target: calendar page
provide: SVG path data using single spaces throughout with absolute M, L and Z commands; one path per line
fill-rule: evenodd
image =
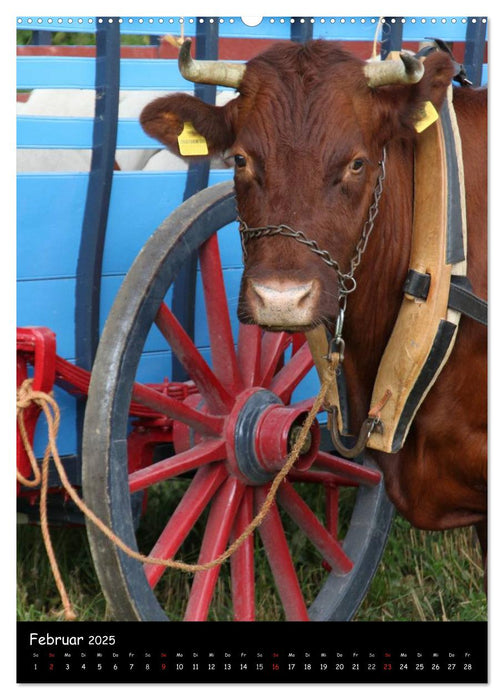
M 17 17 L 17 42 L 17 683 L 22 684 L 172 683 L 487 684 L 486 386 L 487 280 L 486 261 L 488 22 L 483 16 L 306 16 L 229 16 Z

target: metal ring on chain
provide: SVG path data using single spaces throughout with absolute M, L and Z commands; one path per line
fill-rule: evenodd
M 246 245 L 248 241 L 264 237 L 279 235 L 293 239 L 307 246 L 327 264 L 335 270 L 338 276 L 340 297 L 345 297 L 356 289 L 357 284 L 354 277 L 355 271 L 360 263 L 374 225 L 378 210 L 379 201 L 383 191 L 383 184 L 385 176 L 386 151 L 384 147 L 382 159 L 379 163 L 379 172 L 373 193 L 373 197 L 368 212 L 368 216 L 364 224 L 360 238 L 356 245 L 355 252 L 350 262 L 350 270 L 346 273 L 342 273 L 339 263 L 333 259 L 328 251 L 320 248 L 316 241 L 308 238 L 304 232 L 295 230 L 284 224 L 251 228 L 239 217 L 238 218 L 243 256 L 244 261 L 247 257 Z

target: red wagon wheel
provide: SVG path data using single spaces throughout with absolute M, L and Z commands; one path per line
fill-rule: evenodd
M 222 183 L 200 193 L 179 207 L 158 229 L 144 247 L 124 281 L 103 331 L 90 385 L 83 439 L 83 493 L 90 507 L 131 547 L 137 548 L 130 494 L 162 487 L 174 496 L 149 554 L 162 558 L 175 558 L 185 540 L 199 524 L 199 563 L 218 557 L 252 520 L 268 494 L 273 478 L 283 465 L 314 397 L 297 400 L 293 395 L 313 365 L 304 336 L 264 332 L 256 326 L 240 325 L 237 337 L 233 336 L 216 232 L 236 218 L 232 183 Z M 361 464 L 345 461 L 330 451 L 323 426 L 315 420 L 297 463 L 277 493 L 276 501 L 256 533 L 249 536 L 227 564 L 186 577 L 188 590 L 183 617 L 187 620 L 208 620 L 218 577 L 228 577 L 234 620 L 256 620 L 256 570 L 266 559 L 286 620 L 344 620 L 352 618 L 369 586 L 386 543 L 393 510 L 385 494 L 380 473 L 369 457 Z M 144 565 L 121 552 L 92 525 L 87 526 L 95 567 L 113 616 L 121 620 L 166 620 L 173 617 L 156 593 L 166 569 L 163 565 Z M 169 289 L 182 264 L 194 251 L 198 251 L 209 341 L 208 362 L 181 326 L 169 307 Z M 127 438 L 131 429 L 130 404 L 157 415 L 170 426 L 164 456 L 133 471 Z M 161 346 L 173 353 L 189 374 L 184 397 L 173 397 L 164 383 L 142 382 L 139 364 Z M 286 518 L 293 523 L 295 536 L 317 553 L 318 591 L 303 591 L 304 562 L 297 561 L 289 539 L 293 531 Z M 356 494 L 348 514 L 340 506 L 342 491 Z M 325 504 L 319 513 L 317 499 Z

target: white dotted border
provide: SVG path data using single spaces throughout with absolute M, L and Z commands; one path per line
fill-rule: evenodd
M 33 24 L 33 28 L 41 24 L 54 24 L 57 29 L 66 24 L 70 26 L 92 24 L 96 23 L 96 17 L 80 18 L 34 18 L 30 17 L 24 18 L 20 17 L 16 19 L 18 24 Z M 182 17 L 176 18 L 130 18 L 103 18 L 99 17 L 98 23 L 106 22 L 111 24 L 116 21 L 120 24 L 126 23 L 131 24 L 136 23 L 140 25 L 166 24 L 170 25 L 187 23 L 192 24 L 196 22 L 194 18 L 186 19 Z M 303 18 L 298 19 L 301 24 L 308 22 L 312 24 L 334 24 L 338 23 L 363 24 L 369 23 L 376 24 L 379 20 L 375 18 L 363 18 L 345 17 L 337 18 L 327 17 L 307 19 Z M 443 24 L 460 22 L 464 24 L 469 21 L 467 17 L 460 18 L 432 17 L 428 18 L 422 17 L 421 18 L 399 19 L 402 24 L 410 23 L 431 24 L 439 23 Z M 276 24 L 295 23 L 295 18 L 281 18 L 270 18 L 266 21 L 270 24 Z M 234 24 L 242 18 L 219 18 L 218 21 L 221 25 L 225 23 Z M 206 22 L 215 23 L 215 18 L 199 18 L 197 21 L 202 24 Z M 472 18 L 470 22 L 475 23 L 480 19 L 482 23 L 486 23 L 486 17 L 481 18 Z M 391 18 L 391 24 L 395 23 L 397 18 Z M 385 24 L 385 19 L 381 17 L 381 22 Z M 242 19 L 243 24 L 250 26 Z

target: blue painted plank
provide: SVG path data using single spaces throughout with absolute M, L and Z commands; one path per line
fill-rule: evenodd
M 88 179 L 87 173 L 20 173 L 17 178 L 18 279 L 35 279 L 43 277 L 62 277 L 75 275 L 78 250 Z M 109 221 L 104 260 L 104 274 L 124 273 L 129 267 L 140 248 L 157 227 L 182 201 L 185 179 L 185 171 L 171 173 L 146 172 L 114 173 Z
M 136 376 L 136 380 L 143 383 L 156 383 L 162 381 L 166 378 L 170 379 L 172 372 L 172 353 L 168 350 L 161 352 L 143 353 L 140 360 Z
M 222 265 L 224 268 L 237 267 L 241 270 L 243 268 L 242 259 L 242 251 L 239 231 L 237 221 L 220 230 L 218 234 L 220 253 Z
M 157 140 L 150 137 L 143 130 L 137 118 L 123 118 L 118 121 L 117 149 L 138 149 L 136 148 L 146 149 L 159 148 L 160 144 Z
M 74 358 L 75 354 L 74 333 L 74 311 L 75 279 L 71 278 L 49 280 L 45 279 L 18 281 L 17 286 L 17 325 L 21 327 L 26 326 L 46 326 L 56 333 L 57 347 L 57 353 L 66 359 Z
M 116 172 L 113 179 L 108 222 L 103 261 L 103 274 L 123 273 L 128 270 L 140 249 L 151 235 L 166 217 L 182 202 L 186 175 L 185 171 L 175 172 Z
M 103 267 L 104 274 L 115 274 L 124 272 L 129 268 L 140 249 L 163 221 L 182 203 L 185 184 L 185 171 L 175 172 L 116 172 L 113 179 L 108 226 L 104 252 Z M 210 185 L 230 179 L 230 171 L 211 171 L 209 181 Z M 241 251 L 238 240 L 234 247 L 234 254 L 241 261 Z
M 22 173 L 17 176 L 17 265 L 18 279 L 35 279 L 45 276 L 75 276 L 78 248 L 81 231 L 88 177 L 87 173 L 62 174 L 58 173 L 42 174 Z M 32 323 L 48 325 L 34 319 Z
M 27 280 L 45 277 L 66 277 L 75 275 L 79 239 L 81 231 L 88 177 L 87 173 L 19 173 L 17 179 L 17 252 L 18 278 Z M 185 183 L 185 171 L 169 172 L 140 172 L 115 172 L 113 180 L 109 218 L 103 264 L 104 274 L 122 274 L 128 270 L 141 247 L 160 224 L 182 202 Z M 242 260 L 238 236 L 233 236 L 234 244 L 223 246 L 223 260 L 226 265 L 233 264 L 233 259 Z M 230 171 L 210 171 L 210 185 L 230 179 Z
M 56 88 L 95 89 L 95 59 L 83 57 L 27 56 L 18 56 L 16 61 L 17 69 L 17 89 Z
M 53 117 L 18 115 L 16 120 L 17 148 L 31 148 L 42 149 L 46 148 L 71 149 L 87 149 L 92 146 L 93 126 L 93 118 L 63 117 Z
M 17 148 L 42 149 L 90 149 L 92 145 L 94 119 L 90 117 L 69 117 L 17 115 Z M 137 118 L 123 118 L 118 120 L 117 149 L 157 149 L 160 145 L 158 141 L 148 136 L 143 130 Z
M 17 56 L 17 89 L 47 88 L 60 89 L 95 89 L 95 59 L 91 57 L 31 56 Z M 121 89 L 152 90 L 192 90 L 192 84 L 181 77 L 176 60 L 172 59 L 122 59 L 120 69 Z
M 193 91 L 193 83 L 185 80 L 180 74 L 177 61 L 173 59 L 122 59 L 120 70 L 121 89 L 135 89 L 140 90 L 144 89 L 155 90 L 184 90 Z
M 112 275 L 114 276 L 105 275 L 102 277 L 101 284 L 100 307 L 100 335 L 102 331 L 120 287 L 124 280 L 127 270 L 125 270 L 122 274 Z

